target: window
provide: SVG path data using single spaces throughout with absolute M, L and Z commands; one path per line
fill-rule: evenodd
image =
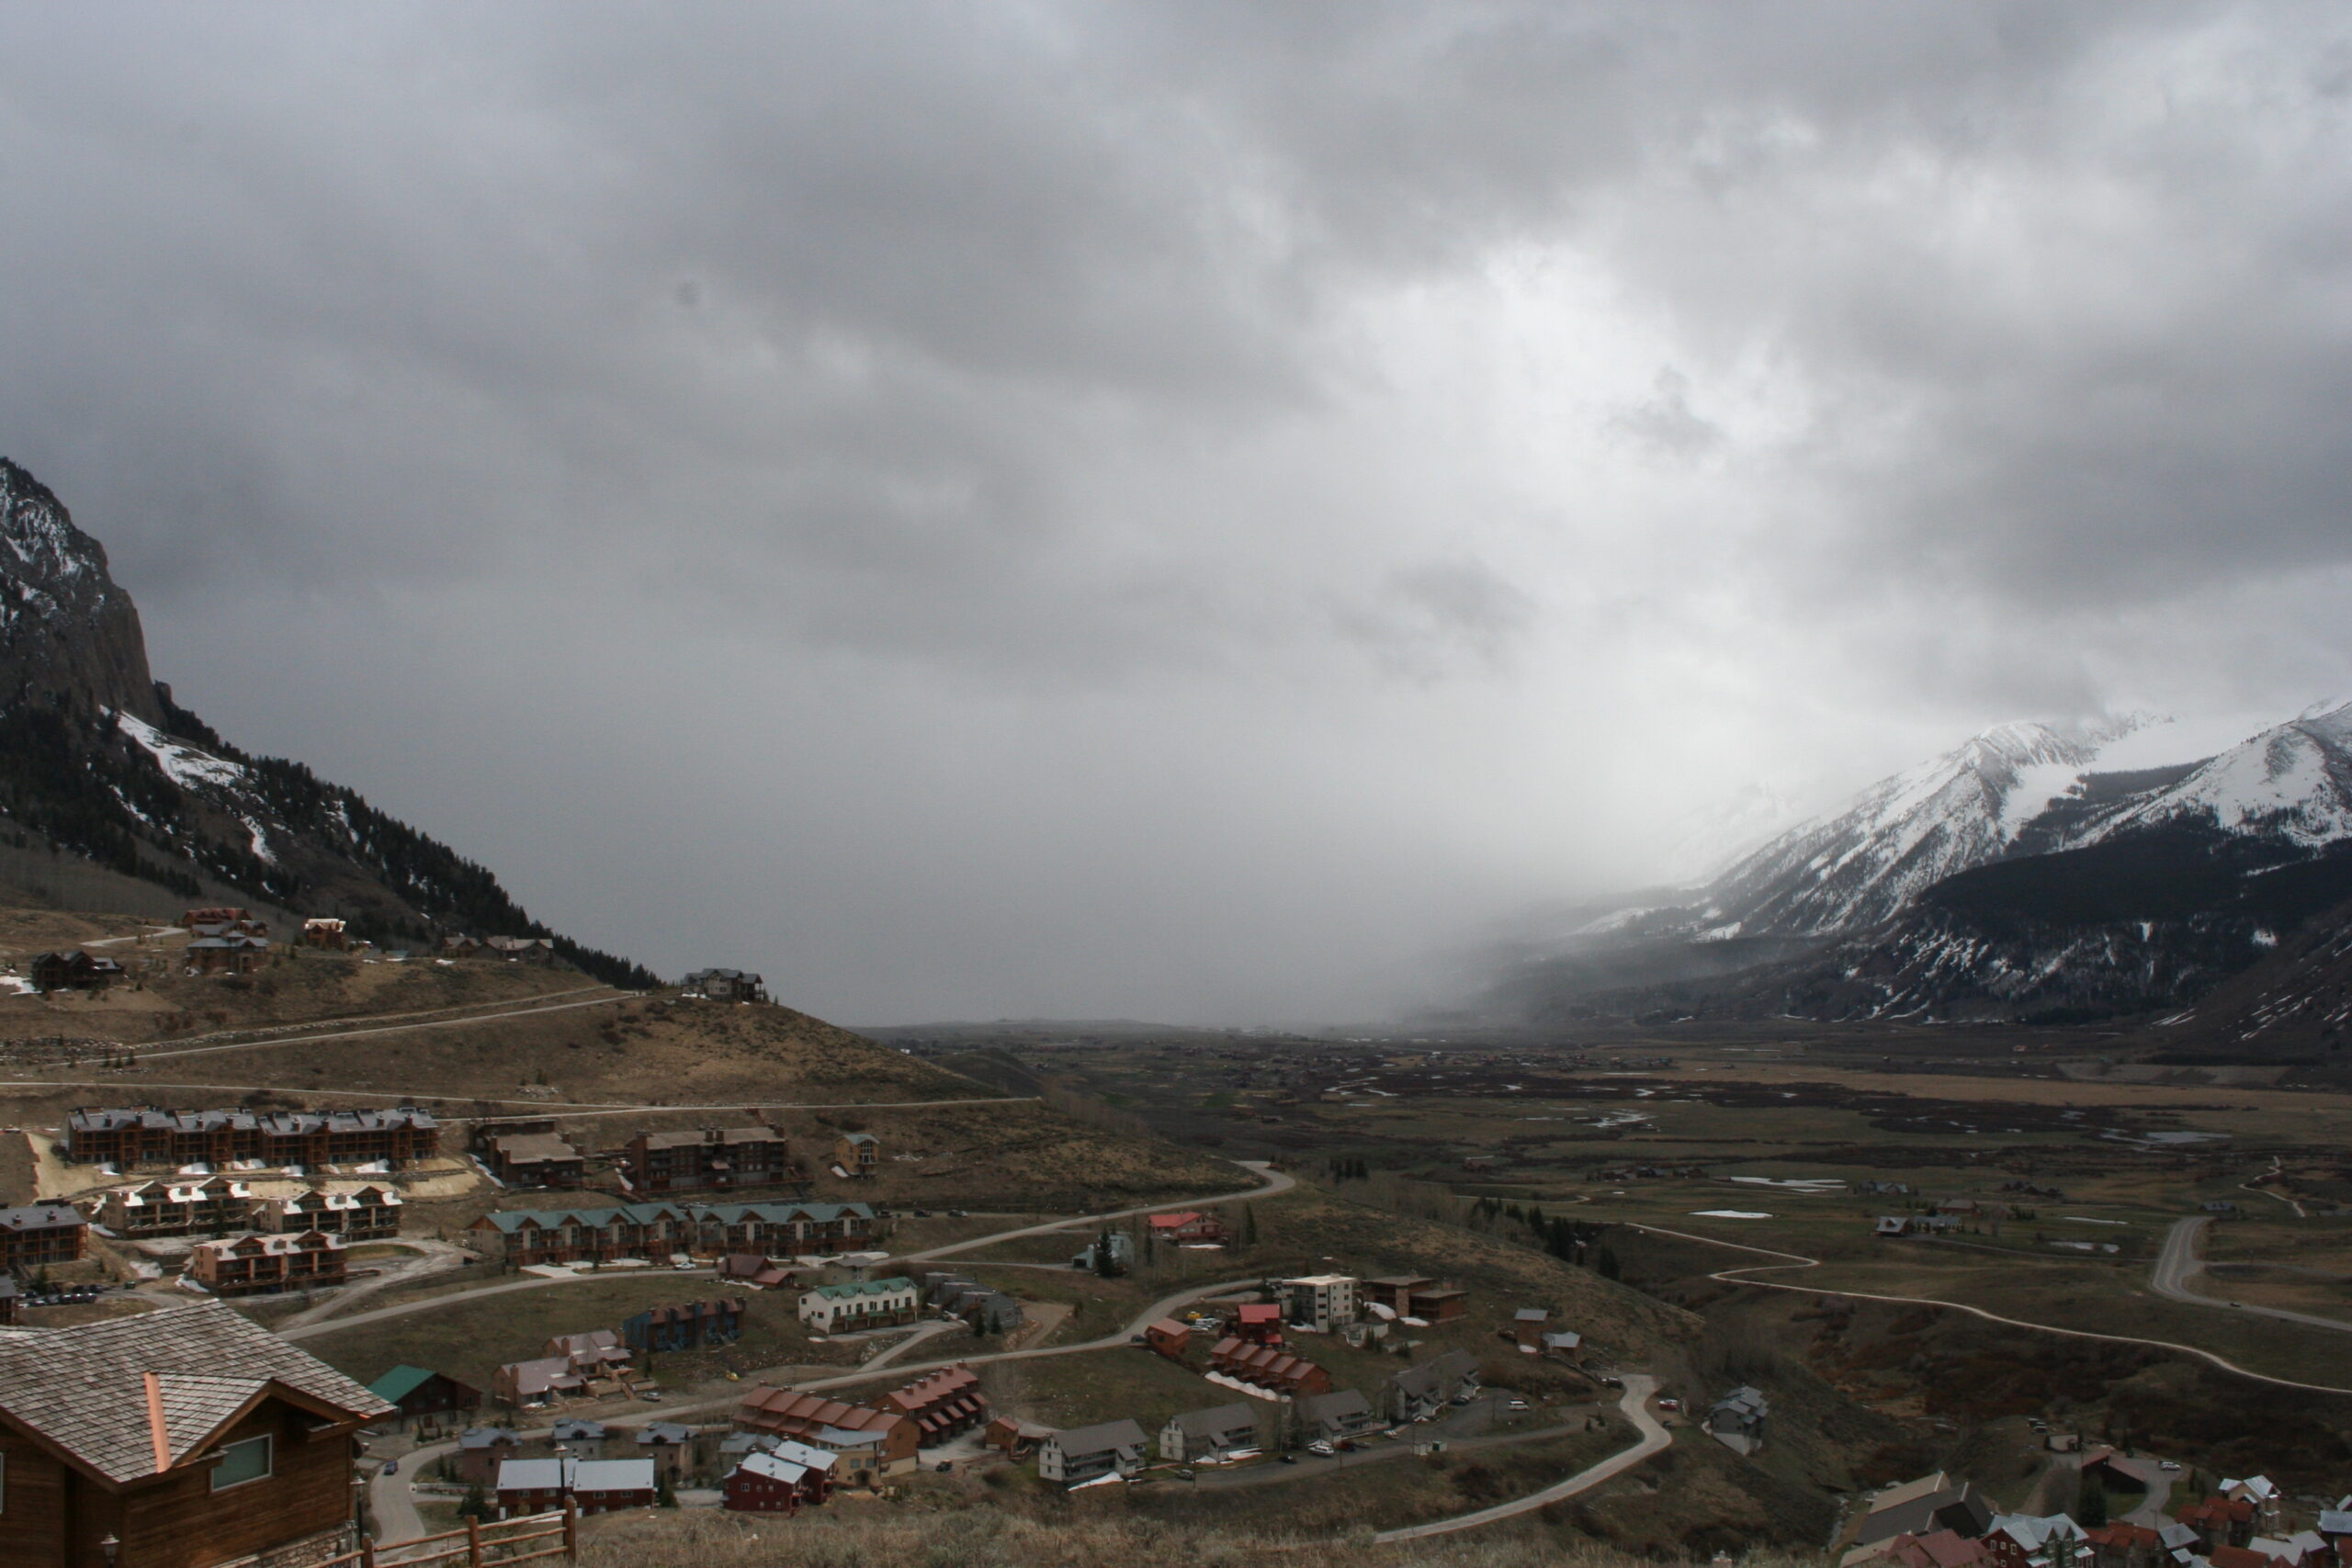
M 218 1491 L 268 1477 L 272 1474 L 273 1438 L 266 1435 L 223 1445 L 221 1457 L 211 1476 L 211 1490 Z

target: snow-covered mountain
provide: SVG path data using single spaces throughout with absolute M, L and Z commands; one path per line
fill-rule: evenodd
M 112 580 L 103 547 L 77 527 L 58 498 L 20 468 L 0 457 L 0 852 L 11 874 L 36 881 L 51 850 L 76 855 L 120 879 L 111 886 L 139 907 L 246 902 L 297 913 L 345 915 L 368 935 L 413 942 L 445 930 L 554 938 L 561 954 L 603 979 L 643 985 L 652 977 L 628 961 L 573 944 L 528 919 L 487 870 L 292 761 L 246 755 L 173 701 L 170 688 L 152 679 L 138 615 L 128 593 Z
M 1713 921 L 1706 934 L 1760 936 L 1830 935 L 1876 925 L 1905 907 L 1923 890 L 1946 877 L 2006 855 L 2027 828 L 2095 765 L 2102 746 L 2146 722 L 2136 718 L 2097 729 L 2065 732 L 2041 723 L 2009 723 L 1987 729 L 1949 753 L 1876 783 L 1842 810 L 1800 824 L 1735 864 L 1707 888 Z
M 2104 841 L 2145 828 L 2189 823 L 2240 836 L 2273 839 L 2310 850 L 2352 838 L 2352 703 L 2278 725 L 2209 760 L 2176 784 L 2118 804 L 2068 837 L 2076 845 Z
M 1585 998 L 1610 997 L 1608 1010 L 1841 1019 L 2086 1018 L 2181 1006 L 2259 962 L 2315 919 L 2352 919 L 2352 704 L 2316 708 L 2205 759 L 2160 767 L 2099 768 L 2106 756 L 2152 755 L 2143 717 L 2081 731 L 2027 722 L 1993 728 L 1949 753 L 1873 784 L 1843 807 L 1790 829 L 1699 889 L 1639 904 L 1573 933 L 1551 953 L 1517 962 L 1497 989 L 1538 1017 L 1586 1010 Z

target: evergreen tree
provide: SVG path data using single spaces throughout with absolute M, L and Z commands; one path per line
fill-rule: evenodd
M 494 1511 L 487 1497 L 483 1485 L 478 1482 L 469 1486 L 457 1509 L 458 1518 L 490 1519 L 493 1517 Z
M 1259 1239 L 1259 1230 L 1253 1204 L 1244 1203 L 1241 1238 L 1245 1247 L 1255 1246 Z
M 2085 1483 L 2078 1503 L 2076 1521 L 2086 1529 L 2099 1528 L 2109 1523 L 2109 1501 L 2105 1489 L 2095 1480 Z
M 1612 1248 L 1604 1243 L 1599 1249 L 1595 1263 L 1596 1269 L 1603 1278 L 1614 1280 L 1621 1277 L 1619 1261 Z

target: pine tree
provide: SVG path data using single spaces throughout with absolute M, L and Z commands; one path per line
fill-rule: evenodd
M 1613 1280 L 1620 1279 L 1620 1265 L 1616 1255 L 1611 1247 L 1604 1243 L 1599 1249 L 1595 1264 L 1597 1270 L 1603 1278 Z
M 1245 1247 L 1253 1247 L 1258 1243 L 1259 1237 L 1258 1224 L 1253 1204 L 1245 1202 L 1243 1212 L 1242 1240 Z
M 2079 1499 L 2076 1522 L 2087 1529 L 2100 1528 L 2109 1522 L 2109 1500 L 2104 1487 L 2095 1480 L 2085 1483 Z

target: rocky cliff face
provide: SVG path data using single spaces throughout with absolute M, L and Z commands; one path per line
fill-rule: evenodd
M 111 577 L 104 547 L 75 526 L 58 498 L 19 467 L 0 457 L 0 833 L 20 848 L 45 844 L 195 900 L 232 893 L 301 913 L 341 915 L 368 936 L 396 942 L 425 942 L 443 932 L 553 937 L 562 956 L 613 984 L 650 985 L 654 976 L 628 961 L 573 943 L 530 919 L 486 869 L 291 761 L 245 754 L 176 704 L 151 674 L 136 608 Z
M 130 597 L 112 581 L 103 546 L 74 525 L 65 506 L 30 474 L 11 461 L 0 457 L 0 697 L 12 704 L 65 698 L 133 715 L 150 723 L 161 722 L 164 714 L 150 674 L 139 617 Z

